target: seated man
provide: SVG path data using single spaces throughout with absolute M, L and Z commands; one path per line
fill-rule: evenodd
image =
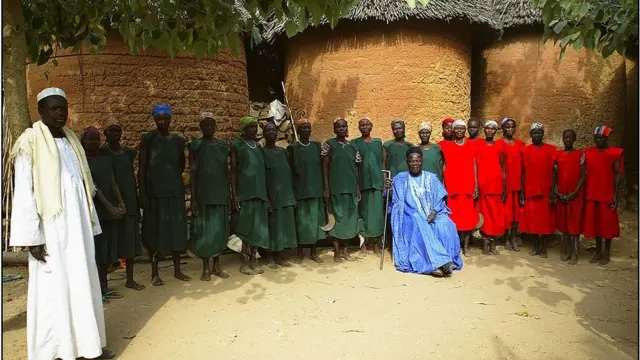
M 455 224 L 449 217 L 450 212 L 445 203 L 447 195 L 443 185 L 434 174 L 422 170 L 422 150 L 418 147 L 412 147 L 406 153 L 406 159 L 409 170 L 399 173 L 393 180 L 393 191 L 391 215 L 393 238 L 393 250 L 396 269 L 403 272 L 411 272 L 442 277 L 462 268 L 462 260 L 460 254 L 460 244 Z

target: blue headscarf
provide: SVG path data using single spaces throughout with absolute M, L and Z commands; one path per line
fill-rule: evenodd
M 154 118 L 161 115 L 167 115 L 171 118 L 172 114 L 171 108 L 169 104 L 156 104 L 153 109 L 152 115 Z

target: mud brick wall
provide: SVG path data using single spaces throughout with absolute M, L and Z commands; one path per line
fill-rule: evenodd
M 518 136 L 527 142 L 531 122 L 538 121 L 545 125 L 547 142 L 562 146 L 562 131 L 572 127 L 577 133 L 577 147 L 593 146 L 592 134 L 597 125 L 610 125 L 614 130 L 610 140 L 612 145 L 621 146 L 625 127 L 627 93 L 625 59 L 616 53 L 605 60 L 598 54 L 584 49 L 577 51 L 572 48 L 567 49 L 562 60 L 559 60 L 560 48 L 551 41 L 543 45 L 541 33 L 534 30 L 508 34 L 482 52 L 480 61 L 474 63 L 474 72 L 478 71 L 478 76 L 474 76 L 475 86 L 473 104 L 473 114 L 483 119 L 499 119 L 508 116 L 518 120 Z
M 451 117 L 469 118 L 470 114 L 471 74 L 471 37 L 466 25 L 409 21 L 387 24 L 380 22 L 370 22 L 357 23 L 342 21 L 332 33 L 329 28 L 309 29 L 291 39 L 286 46 L 285 64 L 287 96 L 294 113 L 303 109 L 313 126 L 313 139 L 322 140 L 333 136 L 332 124 L 335 117 L 342 116 L 348 120 L 351 138 L 359 136 L 357 121 L 363 117 L 369 117 L 374 125 L 373 135 L 387 140 L 392 138 L 390 127 L 391 120 L 401 118 L 407 121 L 407 138 L 411 141 L 418 141 L 418 125 L 425 120 L 434 125 L 433 140 L 441 140 L 439 125 L 444 118 Z
M 123 127 L 123 144 L 137 149 L 142 134 L 155 128 L 151 113 L 154 105 L 158 103 L 169 103 L 173 111 L 171 131 L 179 134 L 189 141 L 200 136 L 199 124 L 201 111 L 212 112 L 217 120 L 218 138 L 232 140 L 239 135 L 238 119 L 249 113 L 249 104 L 246 61 L 243 48 L 236 58 L 226 51 L 216 57 L 196 61 L 190 54 L 182 53 L 172 60 L 166 53 L 147 51 L 135 56 L 129 55 L 128 45 L 111 35 L 101 55 L 90 55 L 87 48 L 78 54 L 59 53 L 57 67 L 51 62 L 41 67 L 27 65 L 27 84 L 31 119 L 36 122 L 38 118 L 36 95 L 46 87 L 59 87 L 67 93 L 69 104 L 69 127 L 79 134 L 88 126 L 95 126 L 102 129 L 114 120 Z M 188 181 L 188 171 L 182 175 L 186 185 Z

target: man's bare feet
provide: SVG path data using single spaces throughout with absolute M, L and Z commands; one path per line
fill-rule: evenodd
M 158 276 L 154 276 L 152 279 L 152 285 L 155 286 L 163 286 L 164 284 L 163 280 Z
M 204 271 L 201 276 L 200 279 L 202 281 L 210 281 L 211 279 L 211 273 L 208 271 Z
M 346 250 L 342 252 L 341 257 L 348 261 L 354 261 L 356 260 L 352 257 L 351 256 L 347 250 L 345 249 Z
M 126 288 L 128 288 L 139 291 L 145 289 L 145 286 L 137 283 L 134 281 L 130 281 L 132 282 L 127 282 L 125 285 Z
M 342 256 L 341 258 L 340 254 L 334 254 L 334 262 L 338 263 L 342 263 L 343 261 Z

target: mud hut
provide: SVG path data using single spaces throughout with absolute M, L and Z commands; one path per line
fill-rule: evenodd
M 612 143 L 621 146 L 625 127 L 627 87 L 624 57 L 615 54 L 604 60 L 600 54 L 585 49 L 579 50 L 567 49 L 562 60 L 559 59 L 560 47 L 549 40 L 545 45 L 542 40 L 543 30 L 540 13 L 532 7 L 530 0 L 521 1 L 493 0 L 493 9 L 504 30 L 502 39 L 485 48 L 474 59 L 473 115 L 485 119 L 497 119 L 508 116 L 519 120 L 519 136 L 526 138 L 532 121 L 541 121 L 547 128 L 547 140 L 557 145 L 562 145 L 561 134 L 564 129 L 573 128 L 578 134 L 577 146 L 583 147 L 592 144 L 592 130 L 598 125 L 604 124 L 613 127 Z
M 123 126 L 124 144 L 131 146 L 137 146 L 142 133 L 155 128 L 150 113 L 155 103 L 170 103 L 174 113 L 172 130 L 182 134 L 188 141 L 199 136 L 200 111 L 211 111 L 217 117 L 219 137 L 228 139 L 237 135 L 237 119 L 247 114 L 249 109 L 246 61 L 243 48 L 237 58 L 226 52 L 214 58 L 207 58 L 197 62 L 191 54 L 181 53 L 172 60 L 166 53 L 146 51 L 136 56 L 129 55 L 129 47 L 116 36 L 110 36 L 101 55 L 90 55 L 87 48 L 77 54 L 58 54 L 56 67 L 51 63 L 41 67 L 27 65 L 27 84 L 31 118 L 38 120 L 36 96 L 42 89 L 51 86 L 59 87 L 65 90 L 69 98 L 69 126 L 78 132 L 90 125 L 101 127 L 114 120 Z
M 436 125 L 446 117 L 469 117 L 471 112 L 471 58 L 474 35 L 485 38 L 495 37 L 499 32 L 499 26 L 492 18 L 493 14 L 487 2 L 452 0 L 431 0 L 425 8 L 419 5 L 414 9 L 409 8 L 405 0 L 362 0 L 343 18 L 333 30 L 326 24 L 310 28 L 290 39 L 285 39 L 283 22 L 273 21 L 266 25 L 265 36 L 268 41 L 284 41 L 284 67 L 287 96 L 291 107 L 296 110 L 303 110 L 314 125 L 314 138 L 323 139 L 332 136 L 332 122 L 335 117 L 342 116 L 349 120 L 351 137 L 358 135 L 357 120 L 363 117 L 370 117 L 374 125 L 374 135 L 387 139 L 391 137 L 389 126 L 391 119 L 402 118 L 407 120 L 407 135 L 410 140 L 417 141 L 417 125 L 424 120 Z M 437 129 L 433 137 L 436 141 L 441 136 Z

